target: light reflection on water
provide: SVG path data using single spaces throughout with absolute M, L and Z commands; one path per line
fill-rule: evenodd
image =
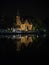
M 23 49 L 25 45 L 26 49 L 28 46 L 33 44 L 34 40 L 35 41 L 37 42 L 41 37 L 42 39 L 46 37 L 46 34 L 44 34 L 40 36 L 35 34 L 36 35 L 27 34 L 29 35 L 23 35 L 25 34 L 21 35 L 23 34 L 19 34 L 17 35 L 0 35 L 0 38 L 4 38 L 14 40 L 14 42 L 16 45 L 16 51 L 17 51 L 21 50 L 21 46 Z M 23 47 L 23 45 L 24 45 L 24 46 Z
M 23 43 L 25 46 L 26 47 L 28 47 L 29 44 L 33 42 L 33 40 L 32 36 L 26 36 L 28 35 L 24 36 L 20 37 L 22 38 L 17 38 L 17 49 L 15 50 L 20 50 L 20 49 Z
M 35 40 L 37 42 L 41 37 L 42 39 L 46 37 L 46 34 L 44 34 L 44 35 L 40 37 L 39 35 L 24 35 L 20 36 L 22 35 L 17 35 L 16 37 L 17 41 L 15 41 L 17 48 L 16 50 L 18 51 L 22 48 L 20 47 L 24 48 L 23 47 L 22 45 L 24 45 L 27 49 L 28 46 L 33 44 Z M 37 43 L 37 45 L 38 45 L 38 44 Z

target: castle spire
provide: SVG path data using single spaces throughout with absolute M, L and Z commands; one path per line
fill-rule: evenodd
M 17 8 L 17 16 L 20 16 L 19 10 Z
M 19 9 L 17 9 L 16 18 L 16 19 L 20 19 L 20 16 Z

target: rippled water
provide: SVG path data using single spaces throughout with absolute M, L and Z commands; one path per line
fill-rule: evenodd
M 0 59 L 6 61 L 12 61 L 16 62 L 16 60 L 20 60 L 24 58 L 27 59 L 31 60 L 30 59 L 36 60 L 40 60 L 41 56 L 39 55 L 43 53 L 43 52 L 47 53 L 48 51 L 48 42 L 47 44 L 48 35 L 46 34 L 40 35 L 40 36 L 35 34 L 35 35 L 28 34 L 28 35 L 23 34 L 20 34 L 16 35 L 0 35 L 0 51 L 1 49 L 0 53 L 1 55 Z M 44 56 L 44 58 L 45 58 L 45 57 Z

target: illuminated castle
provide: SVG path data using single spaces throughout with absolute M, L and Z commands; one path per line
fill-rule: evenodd
M 17 29 L 16 27 L 17 30 L 29 31 L 27 30 L 31 31 L 33 26 L 30 22 L 30 25 L 27 19 L 22 23 L 22 20 L 20 18 L 19 11 L 17 11 L 16 22 Z

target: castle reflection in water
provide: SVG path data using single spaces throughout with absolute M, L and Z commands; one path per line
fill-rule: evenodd
M 20 50 L 21 47 L 24 43 L 25 47 L 28 47 L 29 44 L 33 42 L 33 40 L 32 36 L 28 36 L 27 35 L 23 36 L 19 37 L 21 38 L 17 37 L 17 43 L 16 41 L 17 45 L 16 43 L 17 49 L 16 48 L 17 51 Z
M 9 39 L 13 40 L 16 45 L 16 51 L 20 51 L 22 47 L 23 49 L 25 45 L 25 49 L 26 48 L 31 45 L 32 45 L 35 40 L 37 43 L 38 39 L 42 38 L 43 40 L 43 36 L 45 39 L 46 35 L 47 34 L 44 34 L 41 36 L 34 34 L 30 35 L 32 34 L 24 35 L 26 34 L 19 34 L 15 35 L 0 35 L 0 38 L 6 39 L 5 38 L 9 40 L 11 40 Z
M 26 47 L 27 49 L 27 47 L 32 45 L 35 40 L 36 44 L 41 37 L 42 39 L 46 37 L 46 34 L 45 34 L 41 36 L 35 35 L 16 35 L 16 41 L 15 39 L 16 47 L 16 51 L 22 50 L 21 49 L 21 48 Z M 13 37 L 14 39 L 14 36 Z M 37 43 L 37 45 L 38 45 L 38 44 Z

